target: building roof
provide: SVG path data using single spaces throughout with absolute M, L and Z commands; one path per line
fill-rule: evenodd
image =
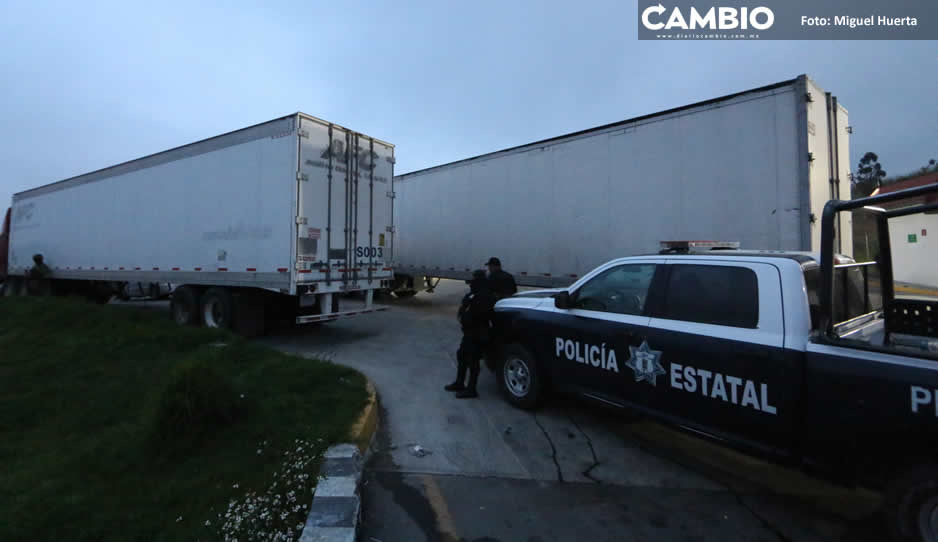
M 876 188 L 870 195 L 873 196 L 890 193 L 926 185 L 931 184 L 938 183 L 938 170 L 929 172 Z M 938 195 L 931 195 L 916 198 L 912 198 L 894 202 L 883 204 L 882 208 L 891 209 L 926 203 L 938 203 Z

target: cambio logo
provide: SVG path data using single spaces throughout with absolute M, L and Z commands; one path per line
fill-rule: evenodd
M 740 8 L 724 7 L 712 7 L 703 15 L 693 7 L 690 8 L 690 24 L 687 20 L 679 7 L 673 8 L 666 22 L 660 22 L 667 9 L 660 3 L 656 6 L 649 6 L 642 13 L 642 23 L 645 28 L 653 31 L 678 29 L 687 30 L 698 29 L 721 30 L 747 29 L 750 27 L 757 30 L 766 30 L 774 24 L 774 13 L 768 7 L 758 7 L 751 10 L 745 7 Z

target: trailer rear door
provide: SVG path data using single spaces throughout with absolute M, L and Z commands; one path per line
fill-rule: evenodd
M 320 292 L 368 289 L 381 287 L 381 280 L 391 278 L 391 213 L 393 170 L 393 146 L 328 122 L 301 115 L 299 125 L 298 203 L 296 256 L 297 282 L 325 281 L 325 285 L 318 288 Z

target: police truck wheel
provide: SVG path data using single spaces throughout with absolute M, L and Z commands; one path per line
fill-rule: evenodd
M 885 509 L 888 527 L 893 540 L 916 542 L 938 542 L 938 465 L 920 465 L 897 477 L 886 491 L 885 500 Z
M 230 328 L 232 324 L 233 310 L 233 301 L 230 294 L 226 288 L 211 288 L 202 296 L 201 305 L 201 312 L 202 320 L 205 326 L 211 328 Z
M 508 401 L 519 408 L 530 410 L 537 408 L 544 394 L 543 376 L 533 355 L 525 348 L 519 345 L 513 344 L 505 348 L 498 364 L 498 375 L 499 387 Z
M 201 323 L 199 298 L 198 291 L 191 287 L 187 286 L 180 286 L 173 291 L 171 297 L 171 310 L 172 316 L 175 322 L 180 325 L 191 325 L 196 326 Z

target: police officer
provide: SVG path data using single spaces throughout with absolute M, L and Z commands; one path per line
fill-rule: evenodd
M 490 337 L 490 322 L 495 302 L 495 298 L 489 288 L 484 271 L 480 269 L 473 272 L 472 279 L 465 281 L 470 287 L 470 291 L 462 300 L 457 316 L 463 330 L 463 337 L 457 353 L 458 368 L 456 381 L 445 386 L 446 391 L 455 391 L 458 398 L 478 398 L 476 387 L 480 370 L 480 362 Z M 469 385 L 464 385 L 467 368 L 469 372 Z
M 488 268 L 488 279 L 491 289 L 497 300 L 514 295 L 517 291 L 517 287 L 514 279 L 512 275 L 502 270 L 500 260 L 496 257 L 491 257 L 486 264 Z

